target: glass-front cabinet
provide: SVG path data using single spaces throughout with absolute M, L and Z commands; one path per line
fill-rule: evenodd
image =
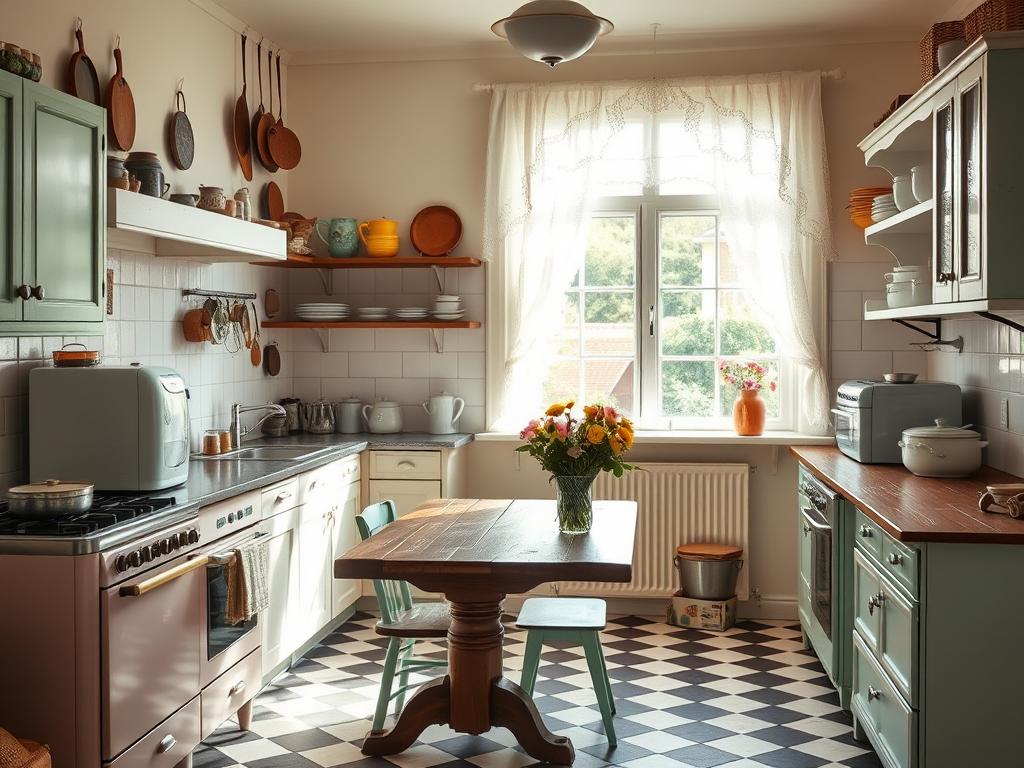
M 867 228 L 865 243 L 885 247 L 900 264 L 918 264 L 930 274 L 931 291 L 926 284 L 918 305 L 879 311 L 867 309 L 865 319 L 912 317 L 991 311 L 1019 311 L 1024 305 L 1024 260 L 1020 256 L 1020 245 L 1024 240 L 1024 222 L 1020 202 L 1024 186 L 1024 154 L 1021 143 L 1024 107 L 1019 84 L 1024 81 L 1024 31 L 982 35 L 859 143 L 868 166 L 882 168 L 894 177 L 911 175 L 917 204 Z M 931 201 L 925 199 L 930 181 Z M 961 302 L 962 308 L 944 306 Z

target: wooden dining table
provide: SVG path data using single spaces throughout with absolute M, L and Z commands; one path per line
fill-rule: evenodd
M 595 501 L 592 530 L 582 535 L 559 534 L 554 500 L 443 499 L 425 503 L 335 560 L 334 577 L 405 580 L 426 591 L 444 594 L 450 604 L 451 622 L 448 634 L 448 675 L 424 684 L 409 701 L 390 731 L 369 732 L 362 746 L 364 755 L 394 755 L 410 747 L 428 725 L 446 724 L 459 733 L 482 734 L 494 727 L 507 727 L 530 756 L 553 764 L 571 765 L 575 753 L 571 741 L 547 730 L 531 698 L 515 683 L 504 676 L 502 665 L 502 602 L 507 594 L 523 593 L 543 583 L 558 581 L 625 582 L 631 581 L 637 510 L 635 501 Z

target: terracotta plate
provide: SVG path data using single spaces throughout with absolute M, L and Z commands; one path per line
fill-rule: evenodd
M 462 223 L 458 215 L 450 207 L 437 205 L 425 208 L 415 215 L 410 227 L 410 240 L 418 252 L 426 256 L 440 256 L 449 254 L 459 243 L 462 233 Z
M 265 202 L 266 204 L 265 217 L 271 220 L 276 221 L 280 220 L 284 213 L 284 207 L 283 196 L 279 186 L 275 182 L 271 181 L 265 186 Z

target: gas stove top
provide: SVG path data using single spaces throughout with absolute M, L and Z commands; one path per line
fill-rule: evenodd
M 100 551 L 126 542 L 160 528 L 195 518 L 198 511 L 198 505 L 183 503 L 173 495 L 155 496 L 133 494 L 95 493 L 92 507 L 86 512 L 57 518 L 33 520 L 21 518 L 8 513 L 6 502 L 0 502 L 0 553 L 18 553 L 79 554 Z

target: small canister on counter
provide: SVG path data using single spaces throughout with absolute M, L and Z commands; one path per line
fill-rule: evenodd
M 220 453 L 226 453 L 231 451 L 234 447 L 232 443 L 232 436 L 230 430 L 222 430 L 219 434 L 219 445 Z
M 219 455 L 221 452 L 220 444 L 221 446 L 220 430 L 207 430 L 203 435 L 202 452 L 205 455 Z
M 338 432 L 348 434 L 354 434 L 362 431 L 362 409 L 363 405 L 361 399 L 354 397 L 348 397 L 334 404 L 336 419 L 336 427 Z
M 279 404 L 285 408 L 287 419 L 287 428 L 290 433 L 297 433 L 302 431 L 302 427 L 300 419 L 300 414 L 299 405 L 301 401 L 297 398 L 285 398 L 279 401 Z

